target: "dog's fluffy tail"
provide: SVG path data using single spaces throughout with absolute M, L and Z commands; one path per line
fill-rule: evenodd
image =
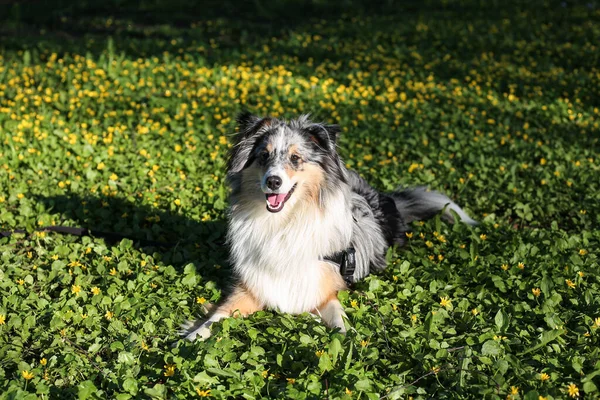
M 405 223 L 427 219 L 431 218 L 443 210 L 442 217 L 451 222 L 456 222 L 452 211 L 457 215 L 462 222 L 471 225 L 476 225 L 478 222 L 471 218 L 455 203 L 446 196 L 436 191 L 430 191 L 425 187 L 417 187 L 397 191 L 389 194 L 394 200 L 397 208 L 403 218 Z

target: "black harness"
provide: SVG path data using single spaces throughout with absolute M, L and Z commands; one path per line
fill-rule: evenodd
M 339 265 L 340 272 L 346 284 L 350 287 L 354 282 L 354 277 L 353 277 L 356 267 L 356 256 L 354 247 L 350 247 L 345 250 L 335 253 L 333 255 L 324 257 L 324 260 L 332 262 Z

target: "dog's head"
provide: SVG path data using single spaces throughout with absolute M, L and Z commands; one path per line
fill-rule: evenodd
M 327 186 L 346 180 L 343 168 L 336 151 L 336 139 L 340 131 L 337 126 L 312 123 L 306 115 L 289 122 L 269 117 L 261 118 L 246 112 L 238 116 L 238 131 L 234 145 L 231 150 L 228 166 L 228 176 L 231 183 L 234 195 L 239 194 L 259 198 L 266 203 L 266 209 L 273 214 L 287 208 L 291 208 L 301 200 L 312 200 L 320 205 L 323 201 L 322 196 Z

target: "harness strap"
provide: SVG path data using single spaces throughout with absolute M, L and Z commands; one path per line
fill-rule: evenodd
M 344 250 L 333 254 L 333 255 L 324 257 L 324 260 L 332 262 L 339 265 L 341 275 L 347 285 L 350 286 L 354 283 L 354 274 L 356 267 L 356 257 L 355 250 L 352 246 Z

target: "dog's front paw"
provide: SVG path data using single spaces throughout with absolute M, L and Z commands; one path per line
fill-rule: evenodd
M 205 340 L 211 336 L 210 326 L 212 323 L 212 321 L 207 321 L 203 323 L 199 321 L 188 321 L 182 325 L 178 335 L 182 336 L 188 340 L 193 341 L 197 339 Z

